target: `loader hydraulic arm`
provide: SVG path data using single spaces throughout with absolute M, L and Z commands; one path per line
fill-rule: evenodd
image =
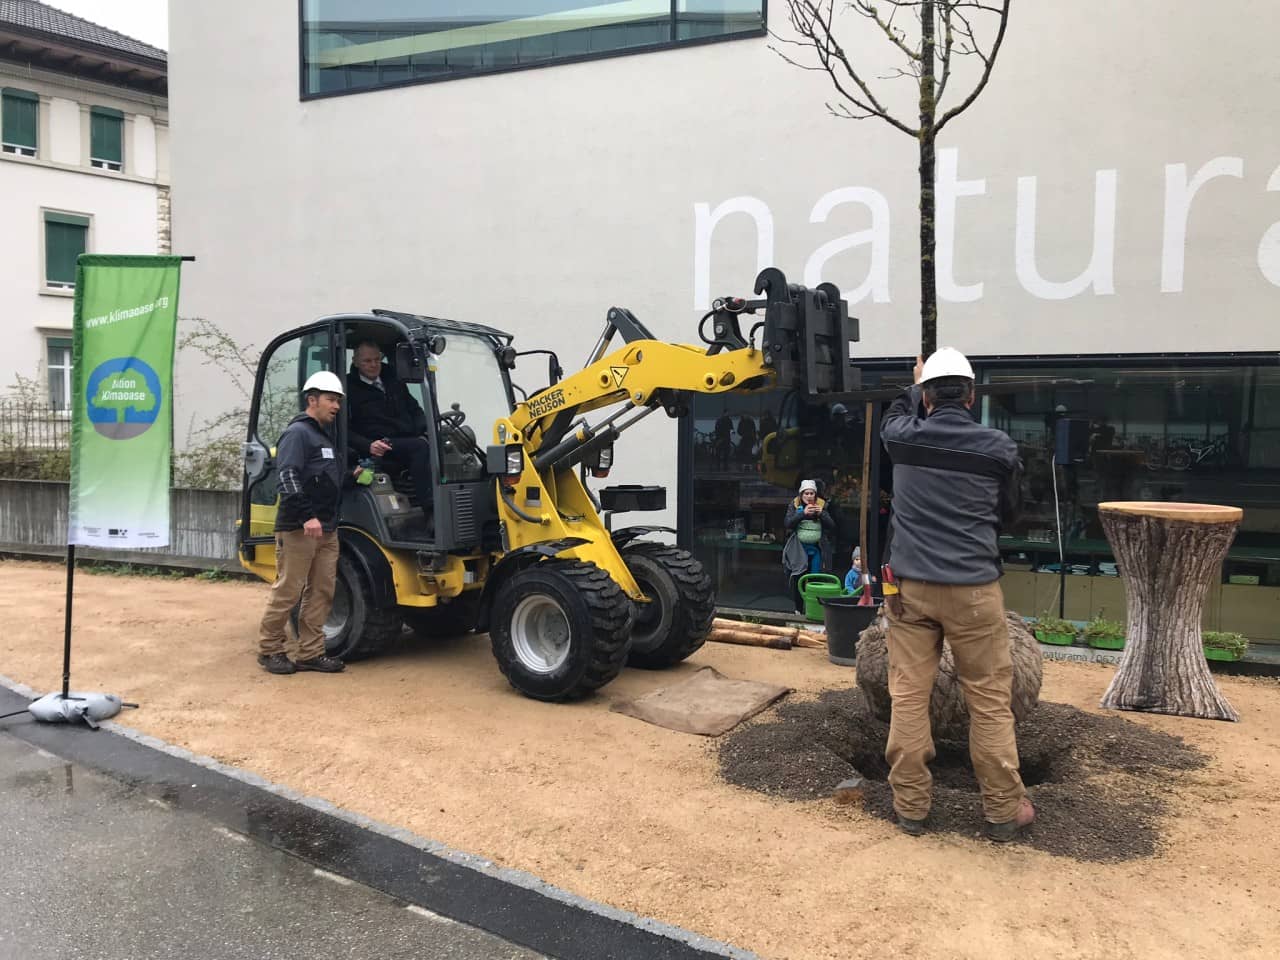
M 849 363 L 850 345 L 858 339 L 858 324 L 834 285 L 825 283 L 814 289 L 788 284 L 782 272 L 772 267 L 758 274 L 754 291 L 764 299 L 718 298 L 703 319 L 699 332 L 704 347 L 658 341 L 629 311 L 615 306 L 608 311 L 605 328 L 583 369 L 516 406 L 509 425 L 525 437 L 526 447 L 543 466 L 560 461 L 573 448 L 563 446 L 584 428 L 571 432 L 571 426 L 581 414 L 623 402 L 632 407 L 664 408 L 671 417 L 686 413 L 688 395 L 760 390 L 777 386 L 816 394 L 856 390 L 858 371 Z M 764 313 L 744 337 L 740 319 Z M 610 343 L 619 335 L 626 345 L 608 354 Z M 634 419 L 612 429 L 624 430 Z M 755 335 L 763 331 L 758 347 Z
M 763 299 L 719 298 L 704 317 L 699 331 L 703 346 L 658 341 L 629 311 L 614 306 L 607 315 L 605 329 L 582 370 L 530 396 L 495 426 L 493 462 L 508 464 L 508 472 L 496 479 L 504 550 L 509 552 L 541 544 L 554 544 L 560 557 L 591 563 L 606 571 L 634 602 L 648 602 L 601 521 L 595 502 L 575 469 L 588 455 L 661 407 L 673 418 L 687 413 L 689 396 L 783 387 L 818 394 L 855 390 L 857 372 L 850 362 L 850 344 L 858 339 L 857 325 L 835 286 L 826 283 L 815 289 L 789 285 L 780 270 L 770 268 L 758 275 L 754 289 Z M 621 404 L 621 408 L 595 424 L 587 424 L 584 414 Z M 743 336 L 741 319 L 764 313 Z M 611 341 L 620 337 L 624 344 L 610 353 Z

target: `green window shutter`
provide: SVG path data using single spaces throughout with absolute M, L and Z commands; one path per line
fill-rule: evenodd
M 92 107 L 90 116 L 91 136 L 91 159 L 110 162 L 118 164 L 122 162 L 122 137 L 123 115 L 120 111 L 101 107 Z
M 30 92 L 11 88 L 4 88 L 0 105 L 0 140 L 7 144 L 35 149 L 37 145 L 38 96 Z
M 76 275 L 77 257 L 86 251 L 88 218 L 65 214 L 45 212 L 45 266 L 46 284 L 74 285 Z

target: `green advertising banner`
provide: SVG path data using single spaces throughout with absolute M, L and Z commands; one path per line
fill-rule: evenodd
M 74 316 L 71 472 L 68 544 L 105 548 L 128 549 L 168 545 L 172 430 L 172 378 L 181 257 L 80 255 L 77 266 Z

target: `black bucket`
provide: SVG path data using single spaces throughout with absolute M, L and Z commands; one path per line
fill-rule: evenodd
M 844 596 L 822 599 L 829 661 L 841 665 L 854 666 L 856 661 L 856 645 L 861 632 L 870 626 L 880 612 L 880 600 L 873 598 L 871 605 L 858 606 L 859 597 Z

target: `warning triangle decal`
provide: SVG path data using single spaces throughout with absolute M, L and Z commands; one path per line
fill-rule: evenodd
M 629 370 L 628 366 L 611 366 L 610 370 L 615 381 L 617 388 L 622 386 Z

